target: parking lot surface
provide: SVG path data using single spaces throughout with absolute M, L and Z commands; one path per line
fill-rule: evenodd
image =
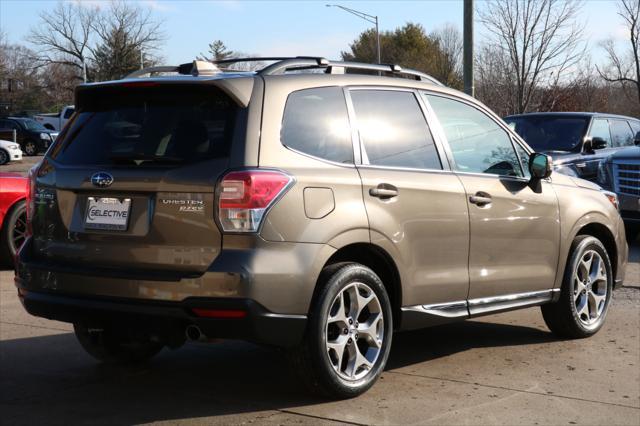
M 2 424 L 115 424 L 164 423 L 197 424 L 521 424 L 640 425 L 640 241 L 633 244 L 626 285 L 616 293 L 605 327 L 591 339 L 560 341 L 546 329 L 538 307 L 395 336 L 389 363 L 379 382 L 365 395 L 348 401 L 327 401 L 308 396 L 292 375 L 281 352 L 244 343 L 230 341 L 214 344 L 188 344 L 177 350 L 165 350 L 147 365 L 129 368 L 99 365 L 78 346 L 70 325 L 29 316 L 20 305 L 13 283 L 13 271 L 0 271 L 0 418 Z

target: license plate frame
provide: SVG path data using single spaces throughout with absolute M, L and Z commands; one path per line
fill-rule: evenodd
M 127 197 L 102 197 L 92 196 L 87 198 L 86 210 L 84 221 L 84 228 L 88 230 L 109 231 L 127 231 L 129 222 L 129 216 L 131 209 L 131 198 Z

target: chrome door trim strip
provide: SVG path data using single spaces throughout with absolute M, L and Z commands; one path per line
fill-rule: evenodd
M 515 308 L 538 305 L 552 300 L 555 292 L 559 292 L 560 289 L 547 290 L 512 294 L 493 297 L 470 299 L 468 302 L 470 315 L 478 315 L 501 310 L 507 310 Z
M 448 318 L 458 318 L 467 317 L 469 314 L 467 308 L 467 301 L 456 301 L 456 302 L 425 305 L 418 305 L 400 308 L 403 311 L 412 311 L 424 314 Z
M 467 301 L 459 301 L 426 305 L 415 305 L 400 308 L 403 311 L 409 311 L 446 318 L 462 318 L 475 315 L 487 314 L 492 312 L 537 305 L 552 301 L 555 295 L 559 293 L 561 289 L 551 289 L 547 290 L 512 294 L 490 297 L 471 299 Z

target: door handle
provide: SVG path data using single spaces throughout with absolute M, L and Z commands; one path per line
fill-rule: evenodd
M 382 199 L 387 199 L 395 197 L 398 195 L 398 189 L 392 185 L 388 184 L 380 184 L 375 188 L 370 188 L 369 191 L 370 196 L 376 197 Z
M 469 201 L 473 204 L 475 204 L 481 207 L 485 206 L 492 203 L 492 199 L 490 195 L 486 193 L 482 192 L 478 192 L 474 195 L 469 197 Z

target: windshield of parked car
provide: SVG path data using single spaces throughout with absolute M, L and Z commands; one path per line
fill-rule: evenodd
M 27 129 L 31 131 L 49 131 L 45 127 L 36 121 L 32 119 L 21 119 L 20 121 L 23 126 Z
M 572 151 L 576 150 L 582 141 L 587 129 L 589 117 L 546 115 L 533 115 L 529 116 L 506 117 L 505 121 L 537 152 L 550 151 Z

